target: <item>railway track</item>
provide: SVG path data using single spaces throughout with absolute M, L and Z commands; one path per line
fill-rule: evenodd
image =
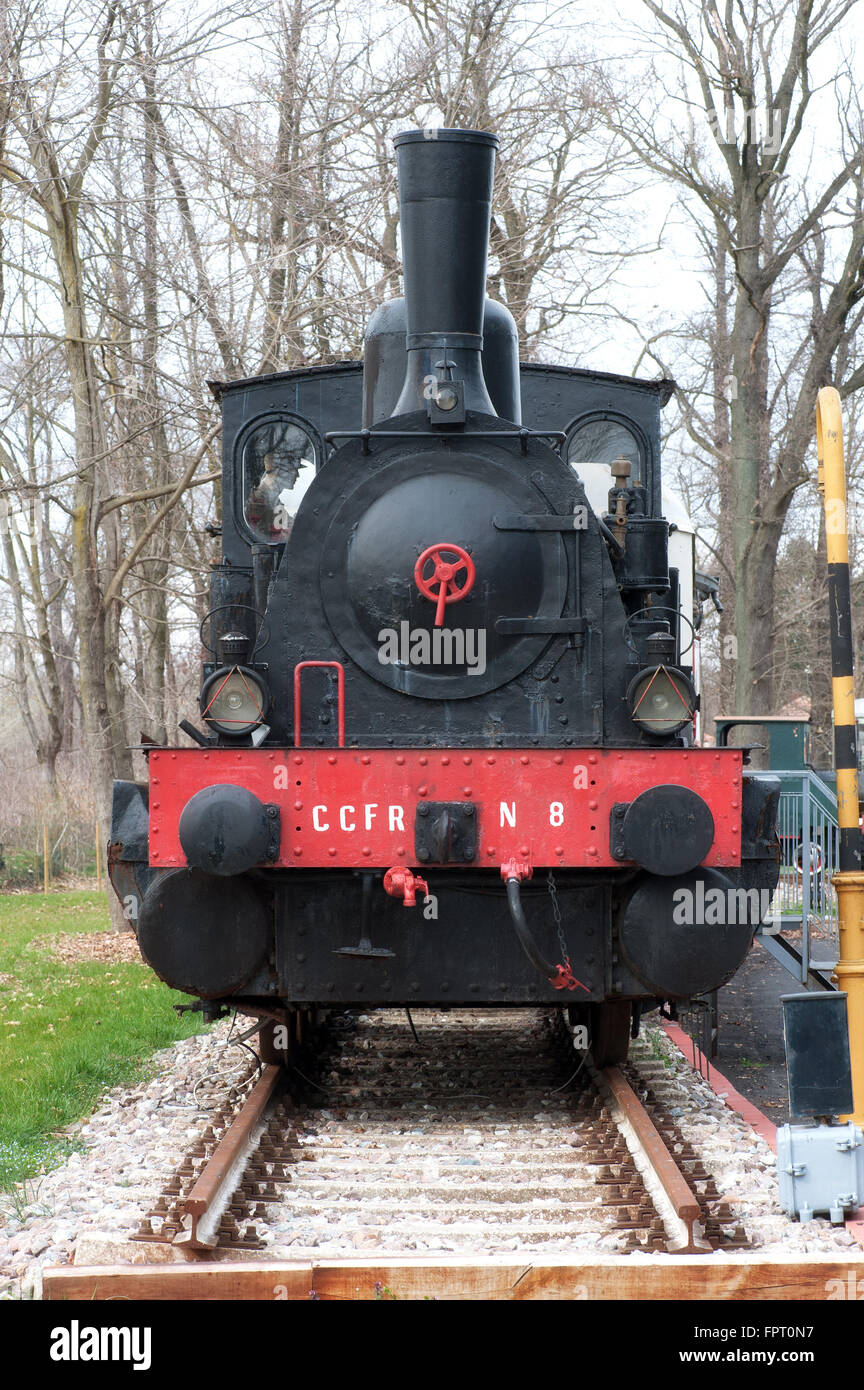
M 404 1011 L 389 1010 L 329 1028 L 318 1056 L 305 1055 L 288 1071 L 268 1066 L 236 1113 L 227 1104 L 182 1162 L 136 1233 L 135 1239 L 183 1245 L 188 1252 L 236 1252 L 288 1246 L 297 1260 L 357 1251 L 554 1254 L 583 1249 L 612 1254 L 632 1251 L 696 1253 L 747 1246 L 746 1237 L 720 1199 L 711 1176 L 681 1133 L 640 1064 L 596 1072 L 586 1056 L 575 1051 L 561 1015 L 498 1010 L 423 1011 L 409 1027 Z

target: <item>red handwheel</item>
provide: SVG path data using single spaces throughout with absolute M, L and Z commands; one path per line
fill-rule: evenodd
M 473 586 L 476 575 L 474 563 L 467 551 L 458 545 L 440 543 L 429 547 L 419 556 L 414 569 L 414 578 L 418 588 L 423 595 L 437 604 L 435 626 L 443 626 L 445 605 L 460 600 L 468 594 Z M 424 577 L 423 570 L 431 558 L 434 566 L 433 571 L 428 577 Z M 455 577 L 462 569 L 466 569 L 466 577 L 461 584 L 455 582 Z M 456 560 L 446 560 L 444 555 L 456 556 Z M 437 582 L 439 586 L 436 592 L 432 586 Z

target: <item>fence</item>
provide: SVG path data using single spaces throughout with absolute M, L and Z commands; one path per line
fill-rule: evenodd
M 27 827 L 23 835 L 21 826 L 16 826 L 11 835 L 0 843 L 0 891 L 27 888 L 44 888 L 46 880 L 51 884 L 56 879 L 95 877 L 98 883 L 105 874 L 103 837 L 101 828 L 94 821 L 70 822 L 57 824 L 43 823 Z

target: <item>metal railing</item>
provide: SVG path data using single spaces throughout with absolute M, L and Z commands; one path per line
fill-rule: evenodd
M 802 935 L 799 968 L 785 963 L 806 985 L 811 971 L 831 971 L 836 960 L 814 959 L 811 936 L 815 928 L 824 931 L 835 928 L 837 919 L 837 898 L 831 883 L 838 861 L 839 833 L 834 796 L 829 786 L 811 769 L 772 772 L 781 782 L 778 820 L 781 849 L 780 877 L 774 900 L 773 934 L 800 927 Z M 763 940 L 769 933 L 762 931 Z

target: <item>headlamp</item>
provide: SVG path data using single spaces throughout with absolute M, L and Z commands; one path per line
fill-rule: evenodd
M 220 667 L 208 677 L 203 686 L 200 701 L 203 720 L 218 734 L 230 736 L 246 736 L 263 723 L 269 703 L 269 693 L 262 677 L 246 667 L 236 665 L 232 667 Z
M 691 722 L 696 708 L 696 694 L 691 680 L 679 670 L 662 665 L 641 671 L 630 684 L 627 693 L 628 708 L 634 723 L 648 733 L 658 736 L 674 734 Z

